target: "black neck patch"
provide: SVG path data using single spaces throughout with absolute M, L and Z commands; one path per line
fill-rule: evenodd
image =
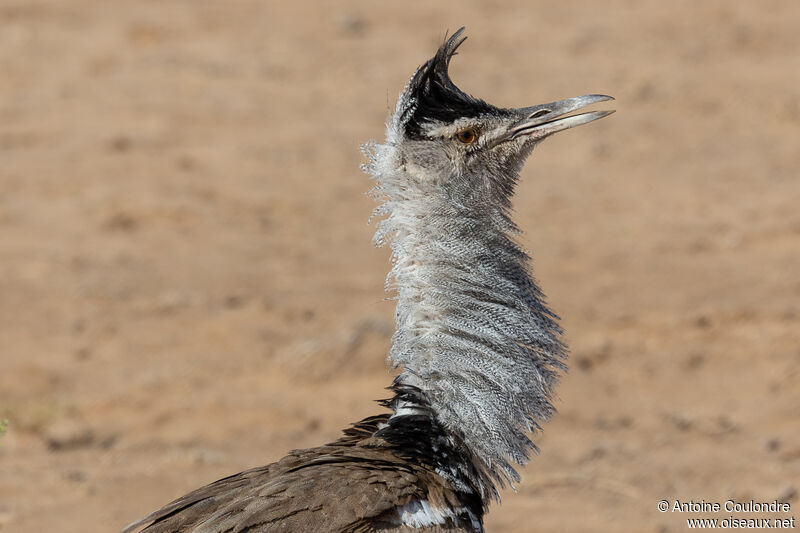
M 401 405 L 415 409 L 418 413 L 391 417 L 386 422 L 386 426 L 375 433 L 376 436 L 383 438 L 394 446 L 393 452 L 409 461 L 427 464 L 451 483 L 458 493 L 463 504 L 479 517 L 486 511 L 490 500 L 497 497 L 496 489 L 489 478 L 477 468 L 468 451 L 464 446 L 459 436 L 447 432 L 437 421 L 424 395 L 418 388 L 402 383 L 398 376 L 389 389 L 394 392 L 393 398 L 378 402 L 394 411 Z

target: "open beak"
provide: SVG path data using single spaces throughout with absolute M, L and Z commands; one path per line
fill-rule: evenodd
M 529 136 L 534 139 L 541 139 L 554 133 L 597 120 L 611 114 L 614 110 L 588 112 L 565 116 L 572 112 L 592 104 L 615 99 L 610 96 L 593 94 L 581 96 L 545 104 L 517 109 L 516 111 L 523 117 L 509 129 L 508 133 L 503 140 L 509 140 L 523 136 Z

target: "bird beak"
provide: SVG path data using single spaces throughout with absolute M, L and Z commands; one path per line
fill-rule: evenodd
M 614 110 L 588 112 L 567 116 L 563 116 L 597 102 L 615 100 L 610 96 L 594 94 L 576 97 L 550 103 L 515 110 L 523 117 L 510 128 L 504 140 L 510 140 L 524 135 L 539 140 L 554 133 L 597 120 L 611 114 Z

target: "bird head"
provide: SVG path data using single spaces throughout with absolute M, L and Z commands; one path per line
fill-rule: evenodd
M 416 184 L 423 188 L 446 186 L 451 193 L 461 184 L 477 198 L 497 197 L 508 200 L 522 165 L 536 144 L 550 135 L 609 115 L 614 111 L 598 111 L 570 114 L 591 104 L 614 99 L 609 96 L 592 94 L 523 108 L 500 108 L 463 92 L 450 79 L 448 72 L 449 62 L 465 39 L 462 27 L 442 44 L 435 55 L 416 71 L 400 96 L 393 118 L 389 124 L 388 141 L 398 149 L 399 164 Z

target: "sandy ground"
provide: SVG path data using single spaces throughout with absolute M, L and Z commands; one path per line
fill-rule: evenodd
M 369 182 L 359 171 L 359 143 L 382 137 L 387 108 L 416 66 L 430 56 L 447 31 L 467 24 L 470 38 L 453 64 L 453 78 L 465 89 L 498 105 L 521 106 L 592 92 L 616 95 L 616 115 L 546 141 L 525 168 L 515 210 L 541 283 L 563 321 L 572 350 L 571 371 L 559 389 L 558 415 L 537 440 L 543 452 L 528 467 L 518 493 L 508 490 L 486 518 L 489 532 L 684 531 L 687 515 L 657 512 L 658 500 L 788 500 L 800 519 L 800 149 L 800 2 L 526 2 L 347 2 L 316 4 L 246 1 L 0 0 L 0 415 L 11 422 L 0 442 L 0 530 L 12 532 L 111 532 L 202 483 L 279 458 L 286 450 L 329 442 L 348 423 L 375 412 L 389 380 L 384 361 L 394 309 L 381 292 L 389 253 L 371 246 Z

